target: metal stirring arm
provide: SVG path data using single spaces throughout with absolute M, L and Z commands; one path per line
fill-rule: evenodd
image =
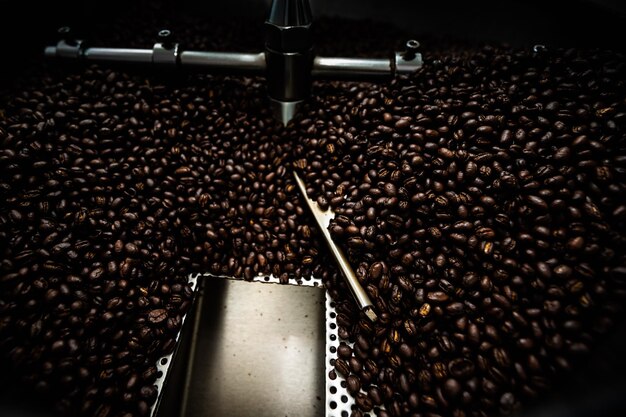
M 324 211 L 318 206 L 316 202 L 308 198 L 305 184 L 295 171 L 294 177 L 303 197 L 322 233 L 341 271 L 344 276 L 351 291 L 359 307 L 372 322 L 376 321 L 377 317 L 373 309 L 373 305 L 367 293 L 361 285 L 346 256 L 333 240 L 328 229 L 330 222 L 336 215 L 329 209 Z
M 285 124 L 293 117 L 300 103 L 309 97 L 312 79 L 333 79 L 378 81 L 391 78 L 397 74 L 408 74 L 422 67 L 422 55 L 418 52 L 419 42 L 411 40 L 406 43 L 406 51 L 398 52 L 388 59 L 314 56 L 313 39 L 311 31 L 312 17 L 308 0 L 274 0 L 266 24 L 266 36 L 264 52 L 255 53 L 219 52 L 185 50 L 180 44 L 174 41 L 170 30 L 161 30 L 155 43 L 151 49 L 107 48 L 92 47 L 80 40 L 75 39 L 68 28 L 61 28 L 59 32 L 62 38 L 56 45 L 45 47 L 45 57 L 99 62 L 148 64 L 163 67 L 199 70 L 204 72 L 251 76 L 265 76 L 275 117 Z
M 44 53 L 47 58 L 63 58 L 97 62 L 148 64 L 166 67 L 193 69 L 195 68 L 209 72 L 245 75 L 251 76 L 260 75 L 265 75 L 266 71 L 265 53 L 210 52 L 185 50 L 177 43 L 172 41 L 172 33 L 166 29 L 159 31 L 157 41 L 151 49 L 111 48 L 89 47 L 84 41 L 72 39 L 70 28 L 64 27 L 58 30 L 63 37 L 55 46 L 46 47 Z

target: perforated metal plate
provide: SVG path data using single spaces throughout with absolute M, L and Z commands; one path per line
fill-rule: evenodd
M 300 279 L 290 278 L 286 285 L 298 285 L 318 287 L 324 287 L 321 279 L 312 276 L 308 279 Z M 279 278 L 272 275 L 257 275 L 252 280 L 253 282 L 276 283 L 280 283 Z M 236 279 L 228 276 L 221 275 L 217 275 L 209 273 L 205 273 L 201 274 L 197 274 L 196 276 L 231 279 Z
M 155 382 L 158 393 L 157 400 L 151 408 L 150 417 L 154 416 L 160 404 L 165 383 L 166 383 L 169 371 L 178 347 L 180 338 L 188 313 L 182 317 L 181 331 L 176 336 L 176 347 L 173 352 L 161 358 L 157 364 L 157 378 Z M 192 274 L 188 276 L 188 281 L 194 293 L 195 293 L 198 288 L 198 283 L 197 279 L 200 274 Z
M 347 384 L 345 378 L 339 374 L 333 371 L 335 366 L 331 363 L 337 356 L 337 348 L 344 343 L 352 348 L 355 343 L 339 338 L 336 318 L 337 316 L 334 302 L 327 291 L 325 295 L 326 303 L 326 350 L 325 354 L 326 386 L 326 410 L 325 417 L 349 417 L 356 406 L 354 398 L 347 392 Z M 371 413 L 363 413 L 363 417 L 372 417 L 378 414 L 378 410 L 385 408 L 383 407 L 374 407 Z M 360 391 L 365 394 L 365 391 Z
M 345 378 L 333 372 L 334 368 L 331 361 L 336 358 L 336 352 L 339 344 L 347 344 L 352 347 L 354 343 L 338 338 L 335 304 L 328 293 L 325 293 L 325 330 L 326 334 L 325 361 L 325 417 L 349 417 L 355 406 L 354 398 L 347 391 Z M 163 387 L 166 380 L 173 354 L 169 354 L 158 363 L 158 368 L 162 375 L 157 381 L 157 386 L 159 390 L 159 400 L 153 409 L 153 416 L 160 400 Z M 287 285 L 306 286 L 323 288 L 322 279 L 312 277 L 307 280 L 290 278 Z M 188 276 L 194 292 L 197 288 L 198 280 L 203 277 L 229 279 L 233 279 L 232 277 L 216 275 L 209 273 L 199 273 Z M 272 275 L 266 276 L 260 275 L 253 278 L 252 282 L 271 283 L 280 283 L 280 280 Z M 378 408 L 372 412 L 363 414 L 367 417 L 373 417 Z M 332 380 L 331 375 L 336 376 Z
M 348 417 L 354 404 L 354 400 L 347 392 L 345 379 L 340 375 L 333 371 L 334 367 L 331 361 L 336 358 L 337 349 L 341 343 L 345 343 L 351 346 L 351 344 L 343 340 L 338 337 L 335 304 L 328 293 L 326 293 L 325 307 L 326 315 L 326 349 L 325 353 L 326 393 L 326 417 Z M 332 374 L 335 378 L 330 378 Z

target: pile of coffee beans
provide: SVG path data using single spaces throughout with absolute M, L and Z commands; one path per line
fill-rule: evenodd
M 285 281 L 292 275 L 309 278 L 322 264 L 315 230 L 305 213 L 288 167 L 292 146 L 267 110 L 262 86 L 253 80 L 201 80 L 180 90 L 115 71 L 93 67 L 59 80 L 45 79 L 43 88 L 23 91 L 10 102 L 2 122 L 0 238 L 4 241 L 0 300 L 0 350 L 26 378 L 45 392 L 48 388 L 61 389 L 63 407 L 86 414 L 115 415 L 122 411 L 145 415 L 154 400 L 154 365 L 159 357 L 169 352 L 192 297 L 186 276 L 193 271 L 253 279 L 254 275 L 271 273 Z
M 543 49 L 515 50 L 487 47 L 471 53 L 431 60 L 418 73 L 383 86 L 340 86 L 322 89 L 306 114 L 295 121 L 295 165 L 303 168 L 310 193 L 321 207 L 331 207 L 339 214 L 329 227 L 332 235 L 347 251 L 360 280 L 374 302 L 380 320 L 373 324 L 357 311 L 344 292 L 335 292 L 336 280 L 326 281 L 338 304 L 338 335 L 356 343 L 339 347 L 331 376 L 343 375 L 358 407 L 354 416 L 384 405 L 378 416 L 423 415 L 477 416 L 511 412 L 550 389 L 554 380 L 577 365 L 622 314 L 626 286 L 626 69 L 624 57 L 610 53 Z
M 18 378 L 57 400 L 57 407 L 69 415 L 146 416 L 156 399 L 156 362 L 174 348 L 174 338 L 193 299 L 186 276 L 195 271 L 248 279 L 271 273 L 279 279 L 321 277 L 337 304 L 339 335 L 355 345 L 339 347 L 334 364 L 356 400 L 355 416 L 376 409 L 379 416 L 428 415 L 481 416 L 510 412 L 550 389 L 553 382 L 576 366 L 618 319 L 625 293 L 626 95 L 624 57 L 611 52 L 490 47 L 479 49 L 439 48 L 416 74 L 384 83 L 316 83 L 313 98 L 286 128 L 271 119 L 263 80 L 199 75 L 164 77 L 104 66 L 48 68 L 39 82 L 12 92 L 0 114 L 0 252 L 0 355 Z M 373 324 L 360 314 L 335 267 L 292 179 L 294 169 L 302 172 L 311 197 L 338 213 L 330 233 L 346 250 L 361 282 L 374 301 L 379 320 Z M 230 48 L 246 41 L 232 23 L 220 22 L 215 36 L 204 36 L 202 23 L 180 25 L 179 36 L 195 48 Z M 385 26 L 367 26 L 382 42 L 359 36 L 345 46 L 332 41 L 331 20 L 322 22 L 320 51 L 350 55 L 376 50 L 384 44 Z M 142 46 L 154 40 L 143 38 L 112 40 Z M 250 30 L 250 45 L 259 37 Z

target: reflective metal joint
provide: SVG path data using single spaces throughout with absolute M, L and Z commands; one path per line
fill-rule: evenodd
M 423 64 L 422 55 L 418 52 L 421 44 L 416 40 L 410 40 L 406 42 L 406 49 L 402 52 L 396 52 L 395 55 L 394 65 L 396 74 L 408 74 L 413 72 L 420 68 Z
M 155 64 L 160 64 L 170 66 L 177 66 L 179 59 L 178 57 L 179 53 L 179 44 L 174 42 L 172 32 L 166 28 L 158 32 L 157 36 L 158 42 L 153 45 L 152 62 Z
M 46 55 L 51 57 L 70 58 L 77 59 L 82 57 L 83 53 L 83 41 L 75 39 L 73 32 L 70 27 L 65 26 L 58 29 L 57 32 L 61 38 L 55 47 L 46 48 Z

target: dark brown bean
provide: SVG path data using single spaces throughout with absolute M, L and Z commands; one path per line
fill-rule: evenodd
M 166 320 L 168 316 L 167 310 L 163 309 L 156 309 L 150 311 L 148 317 L 149 321 L 154 324 L 157 324 Z

